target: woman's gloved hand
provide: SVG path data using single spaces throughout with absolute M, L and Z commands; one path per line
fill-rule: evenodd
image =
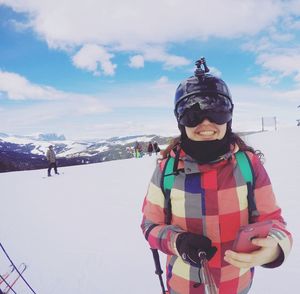
M 213 246 L 211 240 L 205 236 L 192 233 L 184 232 L 186 233 L 180 233 L 176 241 L 176 248 L 183 260 L 191 264 L 192 266 L 199 267 L 201 266 L 200 262 L 199 253 L 202 251 L 206 253 L 207 260 L 209 260 L 216 254 L 217 248 Z

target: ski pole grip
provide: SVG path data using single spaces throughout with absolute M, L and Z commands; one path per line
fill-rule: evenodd
M 155 265 L 155 274 L 159 275 L 163 274 L 163 270 L 162 272 L 160 261 L 159 256 L 157 249 L 150 248 L 152 252 Z

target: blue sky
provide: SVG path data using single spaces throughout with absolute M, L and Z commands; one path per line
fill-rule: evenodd
M 173 112 L 173 101 L 174 93 L 179 82 L 193 73 L 195 61 L 204 55 L 212 72 L 225 80 L 231 90 L 235 106 L 233 125 L 235 131 L 257 130 L 261 128 L 261 117 L 277 117 L 278 129 L 296 124 L 296 119 L 300 118 L 300 63 L 300 1 L 260 0 L 155 0 L 151 1 L 123 0 L 89 0 L 83 1 L 61 0 L 0 0 L 0 132 L 21 135 L 55 132 L 64 135 L 69 139 L 105 138 L 115 136 L 150 134 L 174 135 L 178 132 Z

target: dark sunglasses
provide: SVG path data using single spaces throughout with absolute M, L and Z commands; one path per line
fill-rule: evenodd
M 204 121 L 204 119 L 208 119 L 211 122 L 221 125 L 228 122 L 232 119 L 232 113 L 230 112 L 220 112 L 208 111 L 194 110 L 190 109 L 186 111 L 185 111 L 181 118 L 179 119 L 179 123 L 187 127 L 196 127 L 196 126 Z

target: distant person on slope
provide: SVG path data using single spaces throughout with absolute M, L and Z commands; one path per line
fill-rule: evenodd
M 137 141 L 136 140 L 134 147 L 134 155 L 137 159 L 138 158 L 142 157 L 142 148 L 141 144 Z
M 268 175 L 254 149 L 246 144 L 231 128 L 233 111 L 232 97 L 227 86 L 223 80 L 210 74 L 203 58 L 196 62 L 197 67 L 195 75 L 181 82 L 176 91 L 174 103 L 174 111 L 181 135 L 163 152 L 164 157 L 158 164 L 151 179 L 143 205 L 143 217 L 141 227 L 145 237 L 151 247 L 156 264 L 158 264 L 157 249 L 167 255 L 166 275 L 168 294 L 245 294 L 250 291 L 256 266 L 262 266 L 266 268 L 274 268 L 280 266 L 286 259 L 291 249 L 292 239 L 276 201 Z M 254 244 L 259 247 L 250 253 L 240 253 L 233 250 L 233 246 L 240 228 L 251 223 L 257 224 L 267 220 L 271 226 L 268 237 L 245 240 L 249 247 Z M 162 273 L 158 269 L 156 273 Z
M 149 156 L 152 156 L 153 150 L 153 145 L 151 141 L 150 141 L 148 145 L 147 150 Z
M 153 146 L 154 150 L 157 156 L 157 153 L 161 152 L 160 151 L 160 149 L 157 142 L 155 141 L 154 140 Z
M 48 170 L 48 174 L 49 178 L 51 176 L 51 172 L 52 168 L 54 168 L 55 174 L 59 174 L 57 170 L 57 165 L 55 151 L 54 153 L 53 147 L 51 144 L 48 148 L 46 155 L 49 165 Z

